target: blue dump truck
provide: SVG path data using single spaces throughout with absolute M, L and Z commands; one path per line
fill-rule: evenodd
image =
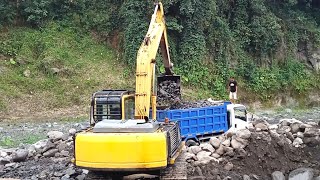
M 167 118 L 171 121 L 175 121 L 179 123 L 182 140 L 185 141 L 187 146 L 197 145 L 202 141 L 208 140 L 211 137 L 215 135 L 240 129 L 244 128 L 248 125 L 247 111 L 245 106 L 241 104 L 232 104 L 228 102 L 222 102 L 221 105 L 203 107 L 199 108 L 178 109 L 168 110 L 157 110 L 157 121 L 162 122 Z

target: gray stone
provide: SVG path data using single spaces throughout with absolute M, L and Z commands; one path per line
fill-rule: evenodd
M 313 128 L 306 128 L 304 134 L 305 137 L 312 137 L 316 136 L 320 134 L 319 129 Z
M 203 145 L 202 150 L 207 151 L 213 153 L 215 150 L 211 144 L 210 144 L 207 143 Z
M 63 150 L 59 153 L 63 156 L 68 157 L 69 156 L 69 152 L 64 150 Z
M 76 171 L 72 168 L 71 167 L 67 169 L 65 173 L 66 174 L 70 176 L 76 173 Z
M 16 166 L 17 163 L 9 163 L 4 165 L 6 166 L 4 167 L 12 167 Z
M 279 171 L 276 171 L 271 174 L 272 180 L 285 180 L 285 177 L 283 173 Z
M 320 180 L 320 176 L 316 177 L 312 180 Z
M 12 161 L 15 162 L 20 162 L 25 161 L 28 156 L 29 152 L 29 151 L 24 149 L 20 149 L 14 153 L 12 157 Z
M 303 129 L 308 128 L 312 128 L 312 126 L 308 124 L 302 124 L 304 123 L 300 124 L 299 128 Z
M 69 180 L 70 178 L 71 177 L 67 174 L 66 174 L 60 179 L 63 180 Z
M 291 132 L 287 132 L 285 133 L 287 137 L 287 138 L 291 140 L 292 142 L 294 139 L 293 134 Z
M 235 140 L 239 142 L 243 145 L 246 146 L 248 143 L 248 141 L 249 140 L 245 139 L 235 136 L 236 137 L 232 137 L 236 139 Z
M 45 140 L 41 140 L 37 142 L 34 144 L 33 144 L 36 150 L 36 151 L 40 152 L 39 151 L 45 147 L 48 141 L 48 139 L 43 139 Z
M 212 153 L 211 156 L 215 158 L 219 158 L 220 156 L 220 155 L 216 153 Z
M 224 155 L 232 157 L 235 155 L 234 150 L 232 147 L 224 147 L 225 151 L 225 154 Z
M 88 174 L 90 172 L 88 170 L 84 169 L 82 169 L 82 173 L 84 174 Z
M 307 122 L 307 124 L 313 126 L 317 126 L 319 124 L 316 122 Z
M 295 147 L 300 145 L 303 144 L 303 140 L 301 138 L 297 137 L 298 138 L 295 138 L 293 142 L 293 146 L 295 146 Z
M 296 133 L 300 131 L 300 125 L 302 124 L 298 123 L 294 123 L 290 125 L 291 131 L 292 133 Z
M 236 132 L 236 136 L 243 139 L 247 139 L 250 138 L 251 134 L 250 130 L 246 129 L 241 129 L 243 130 L 239 130 Z
M 54 172 L 54 174 L 53 175 L 57 177 L 60 177 L 64 175 L 63 173 L 59 172 Z
M 200 161 L 201 161 L 210 159 L 211 152 L 204 151 L 200 151 L 196 156 L 199 162 Z
M 263 131 L 267 131 L 268 130 L 268 126 L 266 124 L 262 123 L 257 123 L 259 124 L 256 124 L 255 128 L 257 129 L 258 128 L 262 130 Z
M 245 146 L 244 145 L 233 138 L 232 138 L 231 142 L 231 146 L 235 149 L 244 148 Z
M 280 141 L 280 136 L 276 131 L 272 130 L 269 131 L 271 137 L 278 141 L 279 139 Z
M 62 142 L 60 144 L 59 143 L 57 147 L 59 151 L 60 152 L 67 149 L 67 147 L 68 147 L 66 143 Z
M 294 170 L 289 173 L 288 180 L 312 180 L 314 174 L 313 169 L 309 168 L 299 168 Z
M 221 141 L 217 138 L 215 137 L 210 138 L 210 141 L 209 141 L 212 146 L 216 149 L 220 147 L 220 145 Z
M 253 179 L 258 180 L 260 179 L 258 175 L 254 174 L 251 175 Z
M 71 129 L 69 129 L 68 133 L 69 131 L 69 135 L 74 135 L 75 134 L 77 130 L 73 128 Z
M 51 149 L 49 150 L 44 153 L 43 152 L 43 156 L 47 157 L 51 157 L 55 156 L 55 152 L 56 153 L 60 150 L 56 149 Z
M 228 171 L 232 170 L 233 166 L 234 165 L 230 162 L 228 162 L 224 167 L 224 169 Z
M 85 179 L 85 175 L 83 174 L 79 175 L 75 178 L 78 180 L 84 180 Z
M 185 154 L 184 152 L 184 157 L 186 161 L 191 160 L 189 159 L 194 160 L 196 160 L 194 161 L 198 160 L 195 154 L 187 152 Z
M 50 141 L 47 141 L 47 142 L 46 146 L 42 149 L 42 153 L 43 153 L 53 148 L 55 148 L 56 145 Z
M 64 134 L 61 139 L 64 141 L 68 140 L 69 136 L 68 134 Z
M 289 120 L 287 119 L 281 119 L 279 122 L 280 125 L 283 126 L 289 126 L 290 124 Z
M 288 126 L 281 126 L 278 130 L 277 128 L 277 133 L 281 134 L 285 134 L 286 132 L 290 132 L 291 130 L 292 129 Z
M 230 139 L 229 138 L 227 139 L 224 141 L 223 141 L 222 145 L 223 145 L 227 147 L 231 146 L 230 145 Z
M 243 175 L 243 180 L 251 180 L 250 177 L 251 176 L 245 175 Z
M 192 146 L 188 148 L 188 152 L 192 153 L 196 155 L 197 155 L 197 152 L 198 154 L 201 150 L 201 147 L 197 146 Z
M 269 125 L 269 124 L 266 120 L 262 119 L 258 119 L 252 122 L 253 126 L 255 126 L 255 128 L 257 124 L 261 123 L 262 124 Z
M 11 162 L 9 157 L 0 157 L 0 165 L 5 165 Z
M 215 152 L 220 155 L 220 156 L 224 154 L 225 150 L 224 152 L 224 146 L 221 144 L 218 149 L 217 148 Z
M 47 133 L 48 138 L 52 139 L 57 140 L 61 139 L 63 135 L 63 132 L 57 131 L 51 131 Z
M 301 132 L 297 132 L 297 137 L 302 138 L 304 138 L 304 134 Z
M 304 137 L 303 140 L 304 143 L 309 146 L 312 147 L 316 146 L 320 144 L 320 140 L 319 136 L 315 136 L 317 137 Z
M 6 157 L 7 156 L 7 152 L 3 151 L 0 150 L 0 157 Z

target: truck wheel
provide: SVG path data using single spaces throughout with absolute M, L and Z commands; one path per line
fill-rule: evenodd
M 187 147 L 194 146 L 198 146 L 199 144 L 199 143 L 192 139 L 190 139 L 186 141 L 186 145 Z

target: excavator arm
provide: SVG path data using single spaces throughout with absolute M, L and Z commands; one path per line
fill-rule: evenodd
M 159 47 L 160 47 L 164 65 L 165 69 L 165 75 L 173 76 L 172 65 L 170 58 L 169 49 L 167 38 L 166 28 L 164 14 L 163 6 L 161 2 L 156 3 L 154 12 L 151 19 L 147 33 L 141 45 L 137 55 L 136 76 L 135 109 L 135 119 L 148 119 L 149 115 L 150 104 L 152 107 L 152 119 L 156 119 L 156 109 L 155 72 L 155 66 L 156 60 L 155 60 Z

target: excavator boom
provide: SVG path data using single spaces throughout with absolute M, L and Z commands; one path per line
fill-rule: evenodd
M 166 28 L 163 7 L 162 3 L 158 2 L 155 6 L 155 9 L 151 19 L 147 33 L 141 45 L 137 55 L 136 80 L 136 85 L 135 102 L 136 106 L 135 113 L 135 118 L 138 119 L 149 118 L 149 113 L 150 105 L 152 104 L 153 119 L 155 119 L 156 104 L 155 77 L 155 67 L 156 61 L 155 59 L 160 45 L 160 47 L 162 56 L 165 69 L 165 77 L 169 75 L 171 80 L 173 76 L 176 81 L 180 80 L 180 76 L 175 76 L 173 74 L 172 68 L 173 64 L 171 63 L 167 38 Z M 167 78 L 162 78 L 160 79 L 164 80 Z

